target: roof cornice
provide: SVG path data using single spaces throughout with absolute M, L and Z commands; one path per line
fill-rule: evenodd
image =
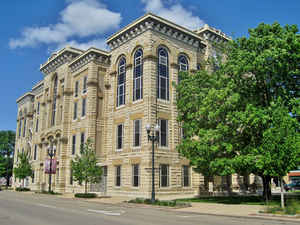
M 219 42 L 223 41 L 228 41 L 232 40 L 232 38 L 224 33 L 220 30 L 217 29 L 213 27 L 211 27 L 206 24 L 203 27 L 195 31 L 195 33 L 196 33 L 205 39 L 205 40 Z
M 26 93 L 17 99 L 16 101 L 18 104 L 22 104 L 27 98 L 30 98 L 31 101 L 32 97 L 34 97 L 34 94 L 32 92 L 28 92 Z
M 199 47 L 204 44 L 204 39 L 196 33 L 190 30 L 165 19 L 155 15 L 151 13 L 148 13 L 136 20 L 108 38 L 107 43 L 112 50 L 118 47 L 122 44 L 135 37 L 145 31 L 150 29 L 164 34 L 169 36 L 173 38 L 186 43 L 195 47 Z
M 99 62 L 103 63 L 108 64 L 110 59 L 110 53 L 93 47 L 91 48 L 90 48 L 85 52 L 81 55 L 76 58 L 67 65 L 71 68 L 71 72 L 73 72 L 79 69 L 93 60 L 97 60 Z
M 84 51 L 82 50 L 67 46 L 58 52 L 53 54 L 48 60 L 46 63 L 41 65 L 40 67 L 40 71 L 47 75 L 52 72 L 54 71 L 60 66 L 64 64 L 69 62 L 83 53 Z

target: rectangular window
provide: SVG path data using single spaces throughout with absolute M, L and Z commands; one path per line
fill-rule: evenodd
M 72 138 L 72 155 L 74 155 L 76 151 L 76 135 L 73 135 Z
M 77 118 L 77 102 L 74 102 L 74 107 L 73 116 L 73 120 L 76 120 Z
M 23 137 L 25 137 L 26 131 L 26 119 L 24 119 L 23 130 Z
M 76 81 L 75 84 L 75 92 L 74 96 L 77 97 L 78 97 L 79 87 L 79 81 Z
M 139 147 L 141 144 L 141 120 L 136 120 L 132 121 L 134 122 L 134 130 L 133 145 L 135 147 Z
M 21 137 L 21 133 L 22 125 L 22 120 L 20 119 L 19 125 L 19 129 L 18 134 L 19 132 L 19 139 Z
M 85 139 L 85 133 L 81 133 L 80 142 L 80 150 L 84 147 Z
M 38 102 L 37 107 L 37 113 L 39 116 L 40 108 L 40 102 Z
M 71 168 L 70 173 L 70 185 L 73 185 L 73 173 Z
M 123 124 L 119 124 L 117 127 L 117 135 L 116 133 L 117 137 L 117 149 L 120 150 L 123 148 L 123 134 L 124 126 Z
M 34 183 L 35 179 L 35 171 L 33 171 L 32 176 L 32 183 Z
M 39 128 L 39 118 L 37 118 L 36 121 L 36 127 L 35 131 L 38 132 Z
M 133 165 L 132 166 L 132 184 L 134 187 L 138 187 L 139 185 L 139 164 L 135 164 Z
M 34 150 L 34 160 L 38 159 L 37 158 L 37 145 L 35 143 Z
M 121 166 L 120 165 L 115 167 L 115 171 L 116 175 L 115 173 L 116 176 L 115 179 L 116 177 L 115 184 L 118 188 L 119 187 L 121 186 Z
M 169 165 L 165 164 L 161 164 L 160 167 L 160 186 L 163 187 L 168 187 L 169 185 Z
M 163 119 L 159 119 L 160 132 L 159 135 L 159 142 L 160 146 L 164 147 L 168 147 L 168 120 Z
M 189 166 L 183 166 L 182 168 L 182 172 L 183 176 L 182 174 L 183 178 L 182 176 L 183 180 L 182 180 L 183 182 L 183 186 L 186 187 L 190 186 L 190 176 L 189 172 L 190 168 Z
M 84 76 L 83 81 L 83 91 L 81 92 L 86 93 L 87 91 L 87 76 Z
M 80 116 L 84 117 L 86 114 L 86 98 L 83 98 L 82 101 L 82 115 Z

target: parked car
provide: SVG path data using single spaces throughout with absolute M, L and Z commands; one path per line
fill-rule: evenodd
M 284 184 L 286 185 L 284 187 L 286 191 L 289 191 L 300 190 L 300 181 L 295 181 L 288 184 Z

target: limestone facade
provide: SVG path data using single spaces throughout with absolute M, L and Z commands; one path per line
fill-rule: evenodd
M 178 195 L 183 196 L 192 196 L 199 193 L 199 187 L 204 184 L 203 177 L 192 170 L 187 159 L 180 156 L 176 149 L 181 137 L 181 131 L 176 119 L 177 115 L 176 102 L 176 93 L 173 83 L 178 83 L 178 73 L 180 69 L 186 69 L 193 72 L 203 66 L 203 60 L 210 56 L 213 49 L 211 41 L 223 42 L 230 39 L 219 30 L 206 26 L 196 31 L 192 31 L 152 14 L 148 13 L 122 29 L 106 40 L 111 51 L 105 51 L 94 48 L 85 51 L 70 47 L 66 47 L 53 55 L 39 68 L 44 75 L 44 79 L 34 86 L 31 91 L 20 97 L 17 101 L 18 106 L 16 146 L 16 152 L 25 151 L 30 152 L 35 177 L 27 179 L 26 183 L 32 190 L 48 190 L 48 175 L 44 173 L 47 150 L 51 143 L 56 146 L 57 172 L 52 177 L 52 190 L 59 192 L 79 192 L 84 190 L 72 178 L 70 167 L 70 162 L 79 152 L 80 144 L 90 138 L 94 144 L 99 163 L 103 168 L 104 174 L 101 183 L 90 186 L 90 190 L 101 194 L 114 195 L 129 195 L 145 197 L 151 197 L 151 159 L 152 146 L 145 129 L 146 124 L 153 124 L 160 123 L 161 127 L 160 138 L 160 143 L 155 146 L 155 186 L 157 197 Z M 14 186 L 19 185 L 19 181 L 15 179 Z M 181 57 L 185 59 L 185 64 L 180 61 Z M 15 153 L 15 163 L 17 163 L 17 158 Z M 139 50 L 139 60 L 137 54 Z

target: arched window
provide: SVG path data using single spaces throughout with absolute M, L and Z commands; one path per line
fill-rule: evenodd
M 140 49 L 139 49 L 135 52 L 134 57 L 134 62 L 133 87 L 133 101 L 135 101 L 143 98 L 143 51 Z
M 53 93 L 53 97 L 52 112 L 52 116 L 51 125 L 54 126 L 55 124 L 56 107 L 57 93 L 57 86 L 58 80 L 57 75 L 54 80 Z
M 125 104 L 125 97 L 126 75 L 126 61 L 124 57 L 122 57 L 119 62 L 118 69 L 117 86 L 117 107 Z
M 161 99 L 169 100 L 169 77 L 168 58 L 168 53 L 165 48 L 160 48 L 158 51 L 158 66 L 157 89 L 157 96 L 160 100 Z
M 178 58 L 179 72 L 182 71 L 188 71 L 188 61 L 186 56 L 182 55 L 181 54 Z M 178 82 L 180 82 L 180 76 L 178 73 Z

